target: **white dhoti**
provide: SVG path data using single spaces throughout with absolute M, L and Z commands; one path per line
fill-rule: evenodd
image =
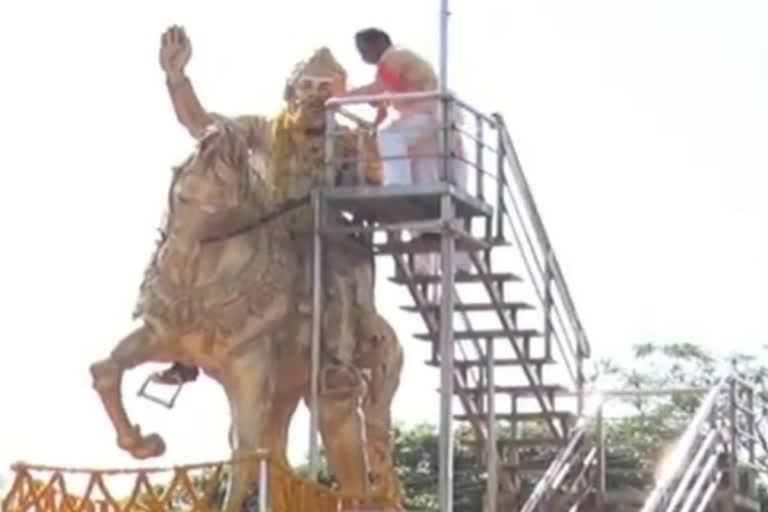
M 383 160 L 382 165 L 383 185 L 401 185 L 434 183 L 440 181 L 441 173 L 439 154 L 439 121 L 435 112 L 417 111 L 403 114 L 380 131 L 377 137 L 380 154 Z M 414 257 L 414 264 L 416 273 L 436 274 L 440 272 L 440 254 L 421 254 Z M 454 183 L 459 189 L 467 190 L 467 169 L 465 163 L 451 158 L 449 162 L 449 181 Z M 469 272 L 471 268 L 471 261 L 468 254 L 458 251 L 455 256 L 455 270 Z M 455 134 L 451 141 L 452 150 L 457 154 L 462 154 L 461 139 Z

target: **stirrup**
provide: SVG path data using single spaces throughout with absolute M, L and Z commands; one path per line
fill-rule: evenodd
M 155 381 L 156 377 L 161 373 L 153 373 L 147 377 L 137 393 L 138 396 L 149 400 L 165 407 L 168 409 L 172 409 L 185 383 L 181 376 L 176 375 L 176 387 L 174 392 L 170 398 L 166 400 L 159 396 L 148 393 L 147 389 L 150 383 Z

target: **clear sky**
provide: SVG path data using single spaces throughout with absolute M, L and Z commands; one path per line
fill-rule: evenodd
M 765 324 L 768 248 L 766 233 L 768 172 L 768 40 L 765 36 L 768 6 L 765 1 L 650 0 L 639 2 L 608 0 L 456 0 L 451 29 L 451 88 L 475 106 L 504 114 L 597 355 L 621 355 L 632 342 L 692 340 L 714 349 L 753 348 L 768 342 Z M 435 59 L 437 52 L 437 0 L 217 1 L 109 2 L 30 0 L 0 4 L 0 138 L 2 142 L 0 219 L 3 235 L 0 274 L 3 325 L 0 353 L 0 467 L 18 459 L 74 466 L 137 465 L 115 447 L 112 431 L 90 384 L 88 364 L 106 355 L 132 325 L 130 314 L 163 211 L 170 170 L 194 145 L 174 118 L 157 58 L 160 33 L 171 23 L 184 24 L 193 42 L 194 54 L 188 71 L 206 108 L 226 114 L 274 113 L 280 106 L 283 81 L 295 64 L 321 45 L 328 45 L 350 72 L 352 84 L 364 83 L 373 73 L 354 53 L 352 34 L 361 27 L 378 24 L 398 42 Z M 156 463 L 179 463 L 227 457 L 228 409 L 219 387 L 206 379 L 186 388 L 172 413 L 134 397 L 138 385 L 153 368 L 135 370 L 124 382 L 130 413 L 147 431 L 160 430 L 169 442 L 168 455 Z M 422 365 L 427 353 L 407 336 L 420 329 L 414 318 L 399 313 L 394 305 L 408 302 L 403 293 L 382 284 L 380 294 L 383 311 L 399 329 L 409 357 L 394 417 L 404 421 L 436 420 L 438 375 Z M 295 427 L 291 453 L 297 458 L 305 451 L 305 414 Z

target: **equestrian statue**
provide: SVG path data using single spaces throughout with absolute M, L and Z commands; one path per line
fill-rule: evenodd
M 204 109 L 184 71 L 193 51 L 184 29 L 173 25 L 161 36 L 160 61 L 177 118 L 196 140 L 196 149 L 171 175 L 166 216 L 159 241 L 145 273 L 135 314 L 140 325 L 118 343 L 107 357 L 90 366 L 94 386 L 116 433 L 118 446 L 140 460 L 164 454 L 165 444 L 159 434 L 144 434 L 127 416 L 121 391 L 122 373 L 149 361 L 173 364 L 156 379 L 168 383 L 195 379 L 199 370 L 222 385 L 230 405 L 232 458 L 246 461 L 233 465 L 224 511 L 239 511 L 257 484 L 258 462 L 252 455 L 267 449 L 273 463 L 288 465 L 286 454 L 290 421 L 301 399 L 310 400 L 312 292 L 312 211 L 300 198 L 325 182 L 325 101 L 346 89 L 346 73 L 327 48 L 318 49 L 307 61 L 298 64 L 285 85 L 285 106 L 272 118 L 253 115 L 230 118 Z M 326 243 L 318 412 L 319 428 L 329 467 L 342 492 L 361 495 L 379 488 L 399 501 L 399 487 L 391 461 L 390 410 L 403 366 L 403 351 L 392 328 L 375 308 L 372 250 L 364 239 L 345 238 Z M 350 163 L 339 165 L 335 179 L 349 179 L 355 158 L 360 158 L 357 130 L 345 129 L 335 141 L 335 151 Z M 380 166 L 374 136 L 363 133 L 366 168 L 362 178 L 369 184 L 377 184 Z

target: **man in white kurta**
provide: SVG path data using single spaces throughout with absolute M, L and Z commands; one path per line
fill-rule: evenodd
M 377 136 L 380 154 L 382 158 L 383 186 L 433 183 L 440 180 L 439 137 L 440 129 L 439 101 L 432 100 L 395 100 L 389 105 L 398 114 L 396 118 L 380 129 Z M 364 61 L 377 66 L 376 78 L 371 84 L 345 92 L 345 96 L 391 93 L 429 92 L 437 90 L 437 77 L 431 64 L 413 51 L 393 45 L 388 35 L 379 29 L 366 29 L 355 34 L 357 47 Z M 433 274 L 438 272 L 440 261 L 439 255 L 417 255 L 414 260 L 416 272 Z M 462 189 L 466 189 L 466 166 L 457 160 L 450 160 L 448 179 Z M 470 271 L 471 263 L 467 253 L 456 253 L 456 269 L 465 272 Z M 379 105 L 378 124 L 386 118 L 387 105 Z M 460 137 L 452 137 L 453 151 L 460 151 Z

